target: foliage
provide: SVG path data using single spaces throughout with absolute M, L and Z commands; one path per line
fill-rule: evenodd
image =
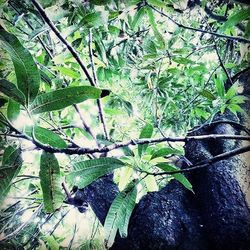
M 20 202 L 20 206 L 31 207 L 32 211 L 43 204 L 43 209 L 37 210 L 38 218 L 45 218 L 45 222 L 28 222 L 30 234 L 34 236 L 28 240 L 26 235 L 18 234 L 21 239 L 10 238 L 6 244 L 29 245 L 30 249 L 36 246 L 58 249 L 62 247 L 71 247 L 74 241 L 76 246 L 85 245 L 94 241 L 100 250 L 103 241 L 102 232 L 98 233 L 99 240 L 92 234 L 82 242 L 76 242 L 74 237 L 65 243 L 66 236 L 55 234 L 53 230 L 49 231 L 43 230 L 43 224 L 49 225 L 52 217 L 51 224 L 58 225 L 55 220 L 58 213 L 63 218 L 65 210 L 69 209 L 69 205 L 64 204 L 71 194 L 61 188 L 62 183 L 72 190 L 74 185 L 84 188 L 100 178 L 112 172 L 120 190 L 110 208 L 104 224 L 104 233 L 107 247 L 112 246 L 118 230 L 121 237 L 126 237 L 131 213 L 136 203 L 148 192 L 157 191 L 173 180 L 177 180 L 187 189 L 192 191 L 192 185 L 183 173 L 170 173 L 179 170 L 172 158 L 184 156 L 183 143 L 174 142 L 149 143 L 150 138 L 185 135 L 189 129 L 198 124 L 211 121 L 216 113 L 232 112 L 236 117 L 243 112 L 242 106 L 247 98 L 242 95 L 239 84 L 232 82 L 232 76 L 247 67 L 249 60 L 248 52 L 250 28 L 249 7 L 235 3 L 231 4 L 202 1 L 200 5 L 192 6 L 190 1 L 134 0 L 124 1 L 112 0 L 102 1 L 94 0 L 90 1 L 52 0 L 40 1 L 45 12 L 58 30 L 59 36 L 53 31 L 46 20 L 31 1 L 0 1 L 1 12 L 0 41 L 1 46 L 0 55 L 0 103 L 1 109 L 0 118 L 1 142 L 0 193 L 1 209 L 8 223 L 0 231 L 1 236 L 10 233 L 10 228 L 21 224 L 20 207 L 13 205 L 9 196 L 19 197 L 18 190 L 26 190 L 20 194 L 28 199 Z M 224 22 L 218 22 L 204 12 L 209 7 L 215 14 L 228 17 Z M 20 219 L 13 215 L 11 208 L 20 212 Z M 138 145 L 133 141 L 139 138 L 147 141 Z M 119 143 L 129 140 L 129 143 L 118 149 Z M 77 230 L 71 225 L 71 234 L 75 235 Z M 245 39 L 245 43 L 237 41 L 238 37 Z M 220 36 L 208 34 L 212 30 Z M 98 230 L 103 230 L 97 223 Z
M 41 186 L 43 193 L 44 207 L 46 212 L 50 213 L 57 209 L 61 206 L 64 199 L 64 195 L 62 194 L 61 187 L 60 172 L 60 168 L 57 160 L 55 156 L 54 155 L 49 153 L 43 152 L 41 156 L 40 165 L 40 170 L 39 175 L 41 182 Z

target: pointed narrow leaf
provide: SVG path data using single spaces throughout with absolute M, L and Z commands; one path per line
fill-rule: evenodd
M 19 90 L 23 93 L 26 98 L 26 104 L 31 103 L 35 98 L 39 90 L 40 82 L 40 75 L 37 67 L 30 53 L 27 49 L 23 47 L 19 40 L 14 35 L 7 32 L 4 29 L 0 28 L 0 41 L 2 41 L 3 46 L 9 54 L 12 60 L 15 70 L 17 81 L 17 85 Z
M 20 113 L 20 104 L 17 102 L 11 99 L 9 99 L 7 110 L 7 116 L 10 121 L 14 121 L 18 116 Z
M 184 186 L 184 187 L 193 192 L 192 185 L 184 175 L 180 173 L 176 173 L 176 174 L 171 175 Z M 165 171 L 175 171 L 180 169 L 176 167 L 165 163 L 158 163 L 156 166 L 160 168 Z
M 166 48 L 165 47 L 165 41 L 162 35 L 159 31 L 157 27 L 157 24 L 155 20 L 154 14 L 151 8 L 150 7 L 146 7 L 147 12 L 148 16 L 149 22 L 153 30 L 155 36 L 158 42 L 159 47 L 162 49 Z
M 141 8 L 140 8 L 134 16 L 132 24 L 133 31 L 134 29 L 135 31 L 140 24 L 142 20 L 144 15 L 145 15 L 145 8 L 143 7 Z
M 155 158 L 161 157 L 171 154 L 182 154 L 182 152 L 180 150 L 168 147 L 164 148 L 162 148 L 154 152 L 151 157 L 151 160 Z
M 84 188 L 95 180 L 104 175 L 112 171 L 117 168 L 123 167 L 124 163 L 121 161 L 117 159 L 113 158 L 97 158 L 99 159 L 95 159 L 84 161 L 74 163 L 73 166 L 74 171 L 69 174 L 66 178 L 67 181 L 72 184 L 76 185 L 80 188 Z
M 200 94 L 208 99 L 213 101 L 214 100 L 217 98 L 209 91 L 204 89 L 204 90 L 201 91 Z
M 135 186 L 132 191 L 127 195 L 128 197 L 126 201 L 125 202 L 126 208 L 125 213 L 123 217 L 123 219 L 119 226 L 119 232 L 122 238 L 123 237 L 127 237 L 128 233 L 128 227 L 130 218 L 136 203 L 137 192 L 137 188 Z
M 232 97 L 236 95 L 237 91 L 238 84 L 236 84 L 238 83 L 234 84 L 230 87 L 226 93 L 225 97 L 227 100 L 232 98 Z
M 36 114 L 49 111 L 58 110 L 62 109 L 71 105 L 79 103 L 89 99 L 96 99 L 101 98 L 107 96 L 110 92 L 107 90 L 103 90 L 90 86 L 75 86 L 57 90 L 39 95 L 36 98 L 32 104 L 30 108 L 31 112 L 34 114 Z
M 21 168 L 22 162 L 21 153 L 21 149 L 19 148 L 15 148 L 11 146 L 10 146 L 5 149 L 3 156 L 2 163 L 0 167 L 0 179 L 1 177 L 0 186 L 0 204 L 6 196 L 10 188 L 12 180 L 16 177 L 19 172 Z
M 225 31 L 226 29 L 234 26 L 235 25 L 236 25 L 242 21 L 248 19 L 250 16 L 250 8 L 246 8 L 248 9 L 242 9 L 240 10 L 235 14 L 229 17 L 228 19 L 223 25 L 220 29 L 222 30 L 220 31 Z
M 213 79 L 215 80 L 215 83 L 218 95 L 221 97 L 223 97 L 225 93 L 225 89 L 224 84 L 222 80 L 218 78 Z
M 115 237 L 118 229 L 122 238 L 127 236 L 127 230 L 129 222 L 130 217 L 134 208 L 136 199 L 137 191 L 135 184 L 136 183 L 130 183 L 126 189 L 118 194 L 112 203 L 110 207 L 107 215 L 105 219 L 104 227 L 105 233 L 106 244 L 108 248 L 111 247 L 114 242 Z
M 62 205 L 64 199 L 64 195 L 61 190 L 61 183 L 60 168 L 57 160 L 54 154 L 46 153 L 48 152 L 43 152 L 41 156 L 40 163 L 40 171 L 39 173 L 41 186 L 43 195 L 44 207 L 46 212 L 48 213 L 52 213 Z
M 4 79 L 0 79 L 0 91 L 7 96 L 17 102 L 23 105 L 25 105 L 25 97 L 21 91 L 16 87 L 16 85 Z
M 47 144 L 55 148 L 60 148 L 58 149 L 66 148 L 67 146 L 66 142 L 58 135 L 55 133 L 45 128 L 43 128 L 39 126 L 35 126 L 34 129 L 34 133 L 36 141 L 37 140 L 43 144 Z M 26 127 L 25 129 L 25 133 L 31 137 L 32 137 L 32 127 Z
M 152 136 L 153 132 L 153 126 L 150 124 L 146 124 L 142 130 L 139 138 L 141 139 L 144 138 L 150 138 Z M 144 144 L 142 145 L 138 145 L 138 154 L 141 158 L 142 155 L 146 150 L 148 146 L 148 144 Z

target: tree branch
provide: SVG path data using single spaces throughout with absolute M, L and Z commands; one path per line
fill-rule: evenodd
M 30 141 L 34 143 L 37 147 L 51 153 L 63 153 L 71 155 L 74 154 L 80 155 L 96 153 L 104 153 L 109 152 L 113 150 L 131 145 L 135 145 L 150 144 L 165 142 L 187 142 L 191 140 L 207 140 L 211 139 L 215 140 L 220 139 L 224 139 L 243 140 L 250 141 L 250 136 L 235 135 L 225 134 L 218 134 L 202 135 L 196 136 L 174 137 L 167 137 L 152 139 L 139 139 L 133 140 L 133 139 L 126 142 L 115 143 L 101 148 L 85 148 L 81 147 L 75 148 L 70 148 L 60 149 L 54 148 L 50 146 L 42 144 L 39 142 L 26 135 L 22 134 L 19 130 L 15 129 L 14 130 L 18 135 L 19 133 L 19 137 Z M 15 136 L 17 135 L 7 134 L 6 136 Z
M 162 15 L 163 16 L 167 17 L 167 18 L 179 27 L 182 28 L 198 32 L 206 34 L 211 34 L 209 35 L 215 36 L 221 38 L 223 38 L 240 42 L 245 43 L 246 43 L 250 44 L 250 40 L 242 37 L 230 36 L 222 34 L 221 34 L 211 31 L 201 29 L 188 26 L 181 24 L 176 21 L 171 17 L 159 10 L 153 6 L 149 4 L 146 4 L 155 11 Z
M 67 40 L 63 38 L 63 37 L 59 31 L 54 24 L 47 15 L 41 5 L 35 0 L 31 0 L 33 4 L 37 9 L 40 14 L 44 20 L 59 39 L 67 48 L 78 63 L 81 68 L 85 74 L 88 80 L 92 86 L 96 86 L 95 85 L 93 78 L 90 75 L 87 69 L 83 63 L 76 50 L 69 44 Z
M 90 83 L 91 86 L 97 86 L 97 82 L 95 74 L 93 78 L 91 76 L 81 59 L 76 50 L 69 44 L 67 40 L 63 38 L 61 34 L 54 24 L 47 15 L 41 5 L 35 0 L 31 0 L 34 5 L 37 9 L 40 14 L 44 20 L 59 39 L 67 48 L 78 63 L 80 67 L 83 71 L 87 78 Z M 99 99 L 97 99 L 97 105 L 98 107 L 100 120 L 103 125 L 104 133 L 107 140 L 109 138 L 108 135 L 105 123 L 103 114 L 103 110 Z M 92 62 L 90 63 L 93 65 L 94 65 Z
M 219 52 L 215 39 L 213 37 L 214 43 L 214 47 L 219 61 L 220 65 L 225 73 L 232 87 L 233 83 L 233 82 L 226 68 L 225 67 L 220 55 Z
M 92 32 L 90 28 L 89 33 L 89 44 L 88 42 L 89 48 L 89 54 L 91 65 L 92 72 L 95 85 L 95 86 L 99 86 L 96 74 L 96 72 L 93 58 L 92 43 Z M 109 138 L 106 125 L 105 119 L 103 113 L 103 109 L 102 104 L 100 100 L 101 99 L 97 99 L 97 104 L 98 108 L 99 118 L 102 124 L 105 137 L 106 137 L 106 140 L 109 140 Z
M 237 155 L 245 153 L 250 151 L 250 145 L 243 147 L 232 150 L 228 152 L 223 153 L 215 156 L 211 158 L 191 165 L 187 168 L 174 171 L 167 171 L 155 173 L 151 173 L 146 171 L 142 171 L 142 172 L 147 174 L 148 175 L 158 176 L 159 175 L 171 175 L 181 173 L 185 173 L 204 168 L 212 164 L 213 163 L 229 158 Z
M 239 123 L 229 120 L 216 120 L 218 121 L 214 121 L 209 123 L 205 123 L 197 126 L 193 128 L 190 132 L 194 132 L 200 130 L 202 128 L 210 127 L 217 124 L 223 124 L 221 123 L 227 124 L 231 124 L 229 125 L 234 126 L 239 129 L 244 131 L 248 134 L 250 135 L 250 129 L 243 125 Z
M 37 37 L 37 38 L 43 48 L 50 58 L 52 59 L 53 57 L 51 53 L 47 47 L 46 46 L 42 39 L 38 36 Z M 28 20 L 25 19 L 25 17 L 23 17 L 24 20 L 30 29 L 33 31 L 35 30 Z M 19 10 L 15 7 L 11 1 L 9 1 L 10 6 L 20 15 L 21 14 Z M 15 26 L 14 24 L 13 26 Z M 23 30 L 22 32 L 24 32 Z
M 218 15 L 214 13 L 213 12 L 206 4 L 204 9 L 207 15 L 213 19 L 217 21 L 222 23 L 227 21 L 228 19 L 228 18 L 224 16 Z M 237 24 L 236 27 L 237 27 L 242 31 L 244 32 L 245 30 L 244 26 L 241 24 Z

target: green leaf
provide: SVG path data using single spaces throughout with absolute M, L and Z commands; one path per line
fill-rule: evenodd
M 137 191 L 137 190 L 136 186 L 134 186 L 132 190 L 130 191 L 129 183 L 128 186 L 129 189 L 127 191 L 126 189 L 123 191 L 127 196 L 124 202 L 125 208 L 126 206 L 125 214 L 123 214 L 123 218 L 122 222 L 119 226 L 119 232 L 122 238 L 123 237 L 127 237 L 128 231 L 128 227 L 130 218 L 136 203 Z M 135 184 L 133 180 L 132 185 L 135 185 Z M 126 193 L 129 192 L 129 194 Z
M 96 28 L 105 24 L 106 22 L 105 18 L 104 17 L 106 16 L 102 15 L 105 13 L 99 12 L 93 12 L 95 13 L 90 13 L 84 16 L 81 22 L 80 21 L 80 25 L 87 26 L 85 27 L 90 28 L 94 27 Z
M 201 95 L 205 97 L 209 100 L 213 100 L 211 101 L 216 100 L 216 98 L 210 91 L 203 89 L 200 93 Z
M 151 138 L 151 137 L 153 133 L 153 126 L 150 124 L 146 124 L 143 128 L 142 130 L 139 138 L 141 139 L 146 138 Z M 144 144 L 142 145 L 138 145 L 138 154 L 140 158 L 142 155 L 146 150 L 148 146 L 148 144 Z
M 7 110 L 7 116 L 10 121 L 14 121 L 18 116 L 20 113 L 20 104 L 17 102 L 11 99 L 9 99 Z
M 245 30 L 245 37 L 249 37 L 250 33 L 250 20 L 248 20 Z
M 230 87 L 226 93 L 225 98 L 228 100 L 235 96 L 237 92 L 237 90 L 238 84 L 236 83 L 234 84 Z
M 248 114 L 244 111 L 246 110 L 244 110 L 237 104 L 229 104 L 227 107 L 230 111 L 236 115 L 237 115 L 237 112 L 242 113 L 246 115 Z
M 11 98 L 15 101 L 23 105 L 25 105 L 25 97 L 21 91 L 16 87 L 16 85 L 4 79 L 0 79 L 0 91 L 10 98 Z
M 54 154 L 43 152 L 41 156 L 40 163 L 40 170 L 39 174 L 43 197 L 45 211 L 48 213 L 53 213 L 56 209 L 60 208 L 62 204 L 64 199 L 64 195 L 61 190 L 61 183 L 60 168 L 57 160 Z
M 18 39 L 14 35 L 7 32 L 3 29 L 0 29 L 0 40 L 2 42 L 4 49 L 6 49 L 10 56 L 14 65 L 17 82 L 18 89 L 23 93 L 26 98 L 26 103 L 27 105 L 32 102 L 35 98 L 39 90 L 40 82 L 40 75 L 37 67 L 31 55 L 27 49 L 22 46 Z
M 153 30 L 155 36 L 158 42 L 160 48 L 163 49 L 165 48 L 165 41 L 163 37 L 159 31 L 158 32 L 157 24 L 155 20 L 154 14 L 151 8 L 149 7 L 145 7 L 148 15 L 149 21 L 150 24 Z
M 110 25 L 108 26 L 109 32 L 110 34 L 115 36 L 118 37 L 121 31 L 122 30 L 117 27 L 112 25 Z
M 168 147 L 166 148 L 162 148 L 154 152 L 151 157 L 151 160 L 155 158 L 162 157 L 166 155 L 172 154 L 176 154 L 180 155 L 183 153 L 180 150 Z
M 183 65 L 192 64 L 195 63 L 191 60 L 187 58 L 181 57 L 176 57 L 172 58 L 173 61 L 179 64 L 185 64 Z
M 232 104 L 242 104 L 246 102 L 247 101 L 249 101 L 249 97 L 241 95 L 235 95 L 237 96 L 233 96 L 230 100 L 229 103 Z
M 35 139 L 42 143 L 42 144 L 46 144 L 52 146 L 52 147 L 61 149 L 63 148 L 67 148 L 67 144 L 66 143 L 60 136 L 53 132 L 45 128 L 43 128 L 39 126 L 34 126 L 34 133 Z M 26 127 L 25 129 L 25 133 L 29 136 L 32 137 L 32 127 Z
M 48 245 L 50 250 L 59 250 L 60 248 L 59 244 L 58 243 L 54 237 L 53 235 L 44 234 L 46 235 L 42 236 L 47 243 Z
M 164 1 L 156 0 L 147 0 L 147 3 L 152 5 L 156 7 L 160 7 L 161 8 L 166 6 L 166 3 L 162 2 Z
M 128 166 L 129 167 L 125 167 L 120 170 L 120 175 L 119 182 L 118 186 L 119 190 L 123 190 L 129 182 L 130 179 L 134 171 L 133 172 L 133 168 Z
M 143 180 L 146 186 L 146 191 L 148 192 L 152 192 L 159 191 L 159 189 L 158 185 L 154 176 L 150 175 L 148 176 L 144 179 Z
M 105 79 L 105 71 L 103 67 L 99 67 L 97 70 L 97 76 L 99 81 L 104 81 Z
M 79 103 L 89 99 L 96 99 L 107 96 L 110 92 L 107 90 L 103 90 L 90 86 L 75 86 L 57 90 L 39 95 L 36 98 L 32 104 L 30 108 L 31 112 L 34 114 L 36 114 L 49 111 L 58 110 L 62 109 L 71 105 Z
M 222 80 L 218 78 L 214 78 L 214 79 L 216 86 L 217 92 L 220 97 L 224 97 L 225 91 L 224 84 Z
M 57 66 L 53 68 L 57 68 L 55 69 L 59 70 L 60 73 L 66 76 L 68 76 L 75 79 L 80 78 L 80 76 L 81 76 L 79 72 L 70 68 L 68 68 L 61 66 Z
M 104 227 L 105 233 L 106 245 L 109 249 L 113 244 L 118 229 L 121 236 L 122 237 L 126 237 L 127 235 L 127 230 L 129 222 L 130 217 L 134 208 L 137 194 L 137 190 L 135 185 L 133 184 L 135 183 L 130 183 L 126 189 L 118 194 L 112 203 L 110 207 L 107 215 L 105 219 Z
M 80 188 L 84 188 L 95 180 L 104 175 L 116 169 L 124 166 L 123 162 L 117 159 L 113 158 L 97 158 L 99 159 L 94 159 L 90 160 L 77 162 L 73 164 L 73 169 L 75 170 L 71 172 L 66 178 L 67 181 L 71 184 L 77 185 Z
M 10 189 L 12 180 L 16 177 L 20 170 L 22 165 L 21 150 L 20 148 L 15 148 L 11 146 L 8 146 L 5 150 L 3 156 L 2 163 L 0 167 L 0 179 L 1 177 L 0 186 L 0 204 L 6 196 Z
M 142 21 L 142 20 L 145 15 L 145 7 L 143 7 L 139 9 L 134 16 L 132 23 L 132 29 L 135 30 L 136 30 L 138 26 L 139 26 Z
M 223 25 L 220 29 L 222 30 L 220 31 L 225 31 L 227 29 L 232 27 L 236 25 L 242 21 L 248 19 L 250 16 L 250 8 L 246 8 L 248 9 L 242 9 L 240 10 L 235 14 L 229 17 L 228 19 Z
M 132 104 L 128 101 L 121 99 L 122 100 L 122 104 L 126 110 L 129 116 L 133 115 L 133 108 Z
M 231 69 L 237 66 L 236 65 L 235 63 L 225 63 L 225 65 L 224 65 L 226 69 Z
M 192 185 L 184 175 L 180 173 L 176 173 L 176 174 L 171 175 L 184 186 L 184 187 L 193 192 Z M 155 165 L 160 168 L 164 171 L 170 172 L 173 171 L 180 170 L 180 169 L 174 166 L 164 163 L 159 163 Z

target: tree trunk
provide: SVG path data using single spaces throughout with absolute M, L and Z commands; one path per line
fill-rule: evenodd
M 214 163 L 205 168 L 193 171 L 187 175 L 193 186 L 194 194 L 189 191 L 176 181 L 172 181 L 164 188 L 157 192 L 149 193 L 142 198 L 135 208 L 130 220 L 128 237 L 122 240 L 118 235 L 112 249 L 224 249 L 249 249 L 250 243 L 250 199 L 249 186 L 250 174 L 247 158 L 249 159 L 249 153 L 244 154 Z M 109 207 L 118 191 L 117 187 L 109 177 L 104 177 L 86 188 L 82 191 L 79 191 L 90 204 L 100 221 L 103 224 Z M 190 141 L 185 144 L 185 152 L 187 159 L 193 163 L 208 159 L 214 156 L 242 146 L 241 141 L 231 140 L 219 140 L 212 139 L 200 141 Z M 224 123 L 218 123 L 216 124 L 206 125 L 191 131 L 189 135 L 216 134 L 239 134 L 243 132 L 236 126 Z M 249 82 L 250 70 L 240 75 L 240 82 L 244 88 L 243 95 L 249 95 Z M 222 115 L 217 115 L 214 120 L 225 120 L 237 121 L 236 117 L 230 113 Z M 247 116 L 241 116 L 241 123 L 247 124 Z M 245 110 L 249 110 L 250 106 L 248 101 L 245 105 Z

